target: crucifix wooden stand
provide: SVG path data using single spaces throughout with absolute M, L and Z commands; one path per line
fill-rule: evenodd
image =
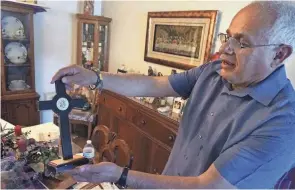
M 85 103 L 84 99 L 73 99 L 66 93 L 66 89 L 64 84 L 61 80 L 57 80 L 55 83 L 56 94 L 51 101 L 39 101 L 39 110 L 53 110 L 59 117 L 59 122 L 60 138 L 61 142 L 62 154 L 63 158 L 58 160 L 51 161 L 48 166 L 51 166 L 57 171 L 72 169 L 77 166 L 89 163 L 87 159 L 82 156 L 73 156 L 72 149 L 71 138 L 69 120 L 69 114 L 74 107 L 82 108 Z

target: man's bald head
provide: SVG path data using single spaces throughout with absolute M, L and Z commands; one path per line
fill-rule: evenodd
M 234 17 L 231 23 L 231 26 L 241 26 L 240 22 L 241 23 L 243 23 L 242 26 L 244 31 L 246 31 L 250 33 L 250 35 L 255 35 L 263 37 L 261 38 L 266 37 L 265 32 L 270 30 L 275 22 L 277 18 L 277 14 L 274 10 L 270 10 L 261 4 L 257 2 L 250 4 L 239 11 Z
M 292 49 L 295 48 L 295 26 L 294 22 L 295 18 L 295 8 L 294 3 L 269 1 L 259 2 L 261 1 L 255 1 L 241 10 L 236 14 L 227 30 L 227 34 L 230 40 L 226 43 L 224 43 L 220 49 L 221 54 L 221 58 L 223 61 L 221 73 L 222 77 L 226 79 L 237 86 L 246 86 L 260 82 L 268 76 L 284 63 L 287 58 L 293 53 Z
M 265 27 L 265 31 L 263 35 L 269 38 L 269 43 L 280 43 L 292 46 L 295 49 L 295 23 L 294 25 L 295 19 L 295 2 L 281 1 L 254 1 L 243 9 L 241 11 L 248 10 L 253 11 L 256 15 L 255 19 L 259 20 L 260 24 Z

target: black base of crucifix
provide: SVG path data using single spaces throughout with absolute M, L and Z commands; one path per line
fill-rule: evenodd
M 64 84 L 61 80 L 57 80 L 55 83 L 56 94 L 52 100 L 48 101 L 39 101 L 39 110 L 52 110 L 59 116 L 60 132 L 60 136 L 62 149 L 62 153 L 63 159 L 51 162 L 51 164 L 50 165 L 56 168 L 60 168 L 61 166 L 65 166 L 69 167 L 72 163 L 76 163 L 73 165 L 77 165 L 77 160 L 81 165 L 81 163 L 85 164 L 86 160 L 85 158 L 83 162 L 83 157 L 73 157 L 71 141 L 71 138 L 69 122 L 69 114 L 74 107 L 81 108 L 85 105 L 85 100 L 81 99 L 73 99 L 66 93 L 66 89 Z

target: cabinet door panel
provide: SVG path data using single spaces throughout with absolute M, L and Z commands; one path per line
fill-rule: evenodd
M 121 138 L 125 140 L 131 150 L 134 157 L 134 160 L 132 169 L 140 171 L 147 172 L 149 168 L 148 168 L 150 153 L 151 155 L 151 140 L 141 133 L 134 127 L 129 125 L 128 124 L 123 122 L 119 122 L 118 130 L 118 134 L 119 138 Z
M 101 16 L 96 16 L 81 14 L 77 14 L 77 32 L 78 30 L 77 37 L 77 64 L 85 66 L 83 67 L 89 68 L 92 66 L 99 68 L 102 71 L 108 71 L 108 64 L 110 36 L 109 22 L 113 19 Z
M 23 101 L 21 102 L 15 102 L 8 105 L 11 117 L 10 118 L 12 124 L 17 125 L 22 125 L 29 126 L 30 124 L 30 114 L 31 106 L 29 101 Z M 16 122 L 17 120 L 17 124 Z
M 110 127 L 110 113 L 109 111 L 104 105 L 100 104 L 98 109 L 99 109 L 98 119 L 98 123 L 102 125 L 104 125 L 108 127 Z
M 78 23 L 78 33 L 79 31 L 78 38 L 78 51 L 80 55 L 78 55 L 78 64 L 90 69 L 93 66 L 97 67 L 97 61 L 95 58 L 97 54 L 97 46 L 94 44 L 97 44 L 97 30 L 98 26 L 97 22 L 89 20 L 79 20 Z
M 7 121 L 8 119 L 8 115 L 7 110 L 6 103 L 2 102 L 1 103 L 1 118 Z
M 7 121 L 15 125 L 29 126 L 36 125 L 40 123 L 40 120 L 39 113 L 36 108 L 36 100 L 19 100 L 21 101 L 16 101 L 8 102 L 7 105 L 8 118 Z
M 163 147 L 155 143 L 153 143 L 153 148 L 151 161 L 150 170 L 149 172 L 155 174 L 161 174 L 164 169 L 165 166 L 168 160 L 170 153 L 170 151 L 169 151 Z

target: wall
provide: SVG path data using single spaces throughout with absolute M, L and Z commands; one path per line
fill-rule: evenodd
M 219 31 L 225 31 L 234 15 L 241 7 L 242 7 L 249 3 L 245 1 L 232 2 L 222 1 L 149 1 L 103 1 L 102 8 L 103 15 L 112 18 L 111 31 L 110 60 L 110 71 L 114 73 L 121 64 L 125 64 L 129 68 L 140 71 L 142 73 L 147 73 L 148 67 L 149 66 L 155 67 L 156 69 L 164 74 L 170 74 L 172 68 L 151 63 L 145 62 L 144 57 L 145 40 L 147 23 L 147 12 L 154 11 L 168 11 L 191 10 L 220 10 L 219 21 L 220 22 Z M 213 44 L 213 50 L 215 46 L 220 47 L 218 42 Z M 230 2 L 231 6 L 228 6 Z
M 150 65 L 164 74 L 170 74 L 171 68 L 146 62 L 144 60 L 144 54 L 146 30 L 147 18 L 147 12 L 152 11 L 167 11 L 190 10 L 218 10 L 221 12 L 217 32 L 225 32 L 229 25 L 231 20 L 238 10 L 239 10 L 251 1 L 103 1 L 102 6 L 102 11 L 103 15 L 112 18 L 111 31 L 110 58 L 110 66 L 109 70 L 112 72 L 116 72 L 117 68 L 122 64 L 137 71 L 138 70 L 142 73 L 147 74 L 147 70 Z M 287 72 L 289 77 L 295 86 L 295 64 L 288 63 L 287 66 Z M 214 52 L 219 49 L 220 43 L 215 41 L 213 45 Z
M 75 14 L 80 12 L 80 2 L 71 0 L 73 1 L 38 1 L 38 4 L 49 8 L 47 12 L 39 13 L 34 16 L 35 52 L 35 67 L 36 89 L 41 96 L 40 100 L 44 100 L 46 95 L 50 94 L 51 92 L 55 92 L 54 84 L 50 84 L 51 79 L 55 72 L 59 69 L 70 64 L 75 63 L 76 57 L 76 38 L 77 34 L 76 29 L 76 23 Z M 53 117 L 53 111 L 41 111 L 41 122 L 51 122 Z M 101 1 L 95 1 L 95 14 L 100 15 L 101 13 Z

